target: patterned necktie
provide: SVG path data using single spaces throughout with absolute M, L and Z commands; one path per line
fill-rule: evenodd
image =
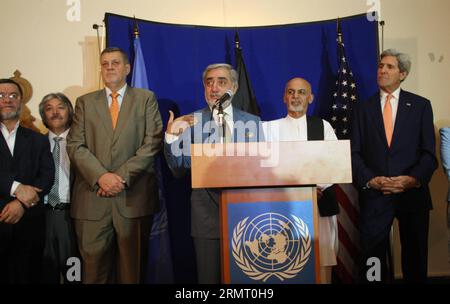
M 390 147 L 392 139 L 393 131 L 392 111 L 392 107 L 390 101 L 393 95 L 389 94 L 386 98 L 386 100 L 383 111 L 383 119 L 387 142 L 389 147 Z
M 222 139 L 222 143 L 228 143 L 232 142 L 232 136 L 231 131 L 226 119 L 224 118 L 229 114 L 225 113 L 224 113 L 222 126 L 219 126 L 219 132 L 220 136 L 223 140 Z
M 55 141 L 55 145 L 53 151 L 53 156 L 55 167 L 55 177 L 53 185 L 50 192 L 48 196 L 48 203 L 53 207 L 60 203 L 59 190 L 59 179 L 60 157 L 60 141 L 64 138 L 60 137 L 54 137 L 53 140 Z
M 116 92 L 114 92 L 110 94 L 112 98 L 112 101 L 109 109 L 110 111 L 112 122 L 113 129 L 115 129 L 117 122 L 119 114 L 119 105 L 117 97 L 120 95 Z

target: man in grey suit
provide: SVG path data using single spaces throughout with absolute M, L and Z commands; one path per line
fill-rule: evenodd
M 130 71 L 130 65 L 126 54 L 120 48 L 107 48 L 100 55 L 101 71 L 105 88 L 77 98 L 73 123 L 67 138 L 67 148 L 70 159 L 76 170 L 73 192 L 71 214 L 74 219 L 79 248 L 83 261 L 83 283 L 139 283 L 144 281 L 147 258 L 148 241 L 152 224 L 152 215 L 159 210 L 158 193 L 154 167 L 154 157 L 161 147 L 162 123 L 154 93 L 147 90 L 133 88 L 126 86 L 126 78 Z
M 193 114 L 182 116 L 174 120 L 174 116 L 171 111 L 165 137 L 164 153 L 169 167 L 176 176 L 191 168 L 190 149 L 191 143 L 222 142 L 253 142 L 258 141 L 260 134 L 260 118 L 242 111 L 232 106 L 230 98 L 225 100 L 220 107 L 217 101 L 228 92 L 230 96 L 234 95 L 238 88 L 238 74 L 230 65 L 219 63 L 208 66 L 203 73 L 203 82 L 207 106 Z M 220 250 L 219 227 L 219 209 L 220 189 L 193 189 L 191 196 L 191 233 L 194 239 L 194 245 L 196 253 L 197 270 L 199 283 L 220 283 Z
M 44 205 L 46 206 L 45 219 L 45 224 L 46 234 L 43 261 L 43 283 L 57 284 L 61 281 L 59 277 L 63 276 L 65 282 L 69 282 L 67 276 L 68 267 L 67 262 L 69 258 L 78 256 L 75 233 L 72 220 L 70 217 L 70 208 L 71 204 L 70 195 L 73 178 L 70 161 L 67 154 L 66 147 L 67 143 L 66 138 L 73 120 L 73 107 L 71 101 L 62 93 L 51 93 L 44 96 L 39 106 L 39 112 L 44 124 L 49 129 L 48 136 L 55 166 L 55 179 L 49 195 L 44 197 Z

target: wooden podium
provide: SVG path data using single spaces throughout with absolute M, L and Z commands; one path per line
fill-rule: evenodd
M 316 184 L 352 183 L 351 169 L 350 141 L 316 141 L 204 144 L 192 144 L 191 151 L 192 188 L 222 188 L 220 208 L 222 283 L 320 283 L 320 270 L 318 234 Z M 305 219 L 306 214 L 310 214 L 311 219 Z

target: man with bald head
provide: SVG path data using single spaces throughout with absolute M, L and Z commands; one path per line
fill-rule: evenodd
M 285 87 L 284 96 L 283 100 L 287 109 L 287 116 L 283 118 L 262 123 L 266 140 L 274 142 L 286 141 L 327 140 L 338 140 L 331 125 L 326 121 L 316 117 L 306 115 L 308 107 L 314 100 L 310 83 L 306 80 L 299 77 L 295 77 L 288 81 Z M 337 224 L 336 215 L 339 210 L 332 185 L 317 185 L 318 206 L 320 215 L 319 220 L 321 277 L 323 282 L 327 283 L 331 282 L 331 267 L 336 264 L 337 238 Z

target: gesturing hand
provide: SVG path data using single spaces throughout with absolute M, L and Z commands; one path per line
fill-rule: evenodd
M 193 114 L 186 115 L 178 117 L 179 118 L 174 119 L 174 115 L 172 111 L 169 110 L 169 119 L 167 125 L 166 133 L 174 135 L 179 135 L 183 133 L 188 127 L 192 126 L 197 122 Z

